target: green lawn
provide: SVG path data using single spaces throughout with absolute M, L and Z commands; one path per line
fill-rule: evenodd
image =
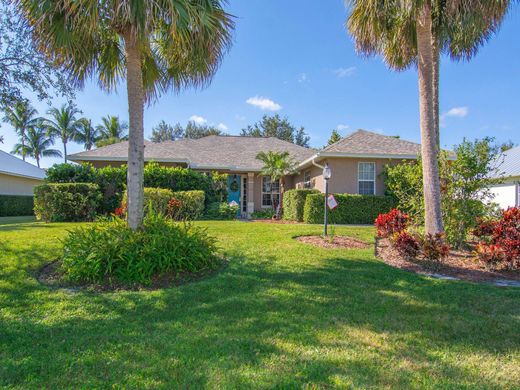
M 15 388 L 258 388 L 520 388 L 520 289 L 504 288 L 430 279 L 388 267 L 374 258 L 372 249 L 352 251 L 318 249 L 292 240 L 293 235 L 321 232 L 321 226 L 289 225 L 234 222 L 206 222 L 210 232 L 218 237 L 222 250 L 230 259 L 230 265 L 219 274 L 205 280 L 166 290 L 101 294 L 49 289 L 39 284 L 32 276 L 36 269 L 60 255 L 60 238 L 75 225 L 23 223 L 0 226 L 0 387 Z M 365 227 L 337 227 L 337 234 L 347 234 L 371 241 L 373 229 Z

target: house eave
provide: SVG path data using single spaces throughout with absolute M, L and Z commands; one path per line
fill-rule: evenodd
M 302 168 L 312 164 L 312 160 L 321 160 L 327 158 L 360 158 L 383 159 L 403 159 L 407 160 L 412 159 L 417 159 L 418 155 L 414 154 L 376 154 L 358 153 L 336 152 L 319 152 L 314 155 L 300 163 L 298 168 Z
M 42 181 L 45 179 L 45 175 L 44 177 L 40 177 L 29 175 L 25 175 L 11 172 L 2 170 L 0 170 L 0 174 L 4 174 L 10 176 L 25 178 L 35 180 Z

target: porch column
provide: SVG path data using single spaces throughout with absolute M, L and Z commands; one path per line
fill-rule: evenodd
M 253 213 L 255 208 L 254 199 L 255 194 L 254 193 L 254 180 L 255 174 L 253 173 L 248 173 L 247 198 L 248 202 L 247 203 L 247 217 L 249 217 Z

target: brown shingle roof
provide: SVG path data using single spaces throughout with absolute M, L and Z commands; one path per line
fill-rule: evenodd
M 145 142 L 145 160 L 163 162 L 167 161 L 188 163 L 191 167 L 201 169 L 219 169 L 260 171 L 263 163 L 255 158 L 260 151 L 287 151 L 297 161 L 302 161 L 312 156 L 316 151 L 306 148 L 272 137 L 267 138 L 257 137 L 227 136 L 208 136 L 200 139 L 184 139 L 159 143 Z M 113 161 L 127 161 L 128 141 L 110 145 L 94 150 L 77 153 L 70 156 L 72 161 L 90 161 L 94 160 Z
M 357 131 L 322 150 L 319 154 L 337 153 L 341 153 L 357 155 L 367 155 L 412 156 L 417 156 L 420 152 L 420 144 L 415 143 L 390 136 L 387 136 L 363 130 L 357 130 Z

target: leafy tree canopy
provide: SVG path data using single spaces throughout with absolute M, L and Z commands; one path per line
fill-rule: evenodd
M 277 114 L 272 116 L 264 115 L 260 121 L 241 130 L 241 136 L 268 137 L 274 137 L 305 147 L 309 147 L 310 138 L 305 131 L 304 127 L 297 128 L 290 123 L 287 117 L 281 117 Z
M 209 125 L 202 125 L 192 121 L 188 122 L 185 128 L 179 122 L 173 126 L 167 123 L 163 119 L 157 126 L 152 129 L 151 142 L 163 142 L 169 140 L 175 140 L 183 138 L 197 139 L 212 135 L 227 135 L 216 127 Z
M 328 142 L 327 146 L 331 145 L 337 142 L 342 139 L 342 138 L 337 129 L 333 129 L 330 137 L 328 141 Z

